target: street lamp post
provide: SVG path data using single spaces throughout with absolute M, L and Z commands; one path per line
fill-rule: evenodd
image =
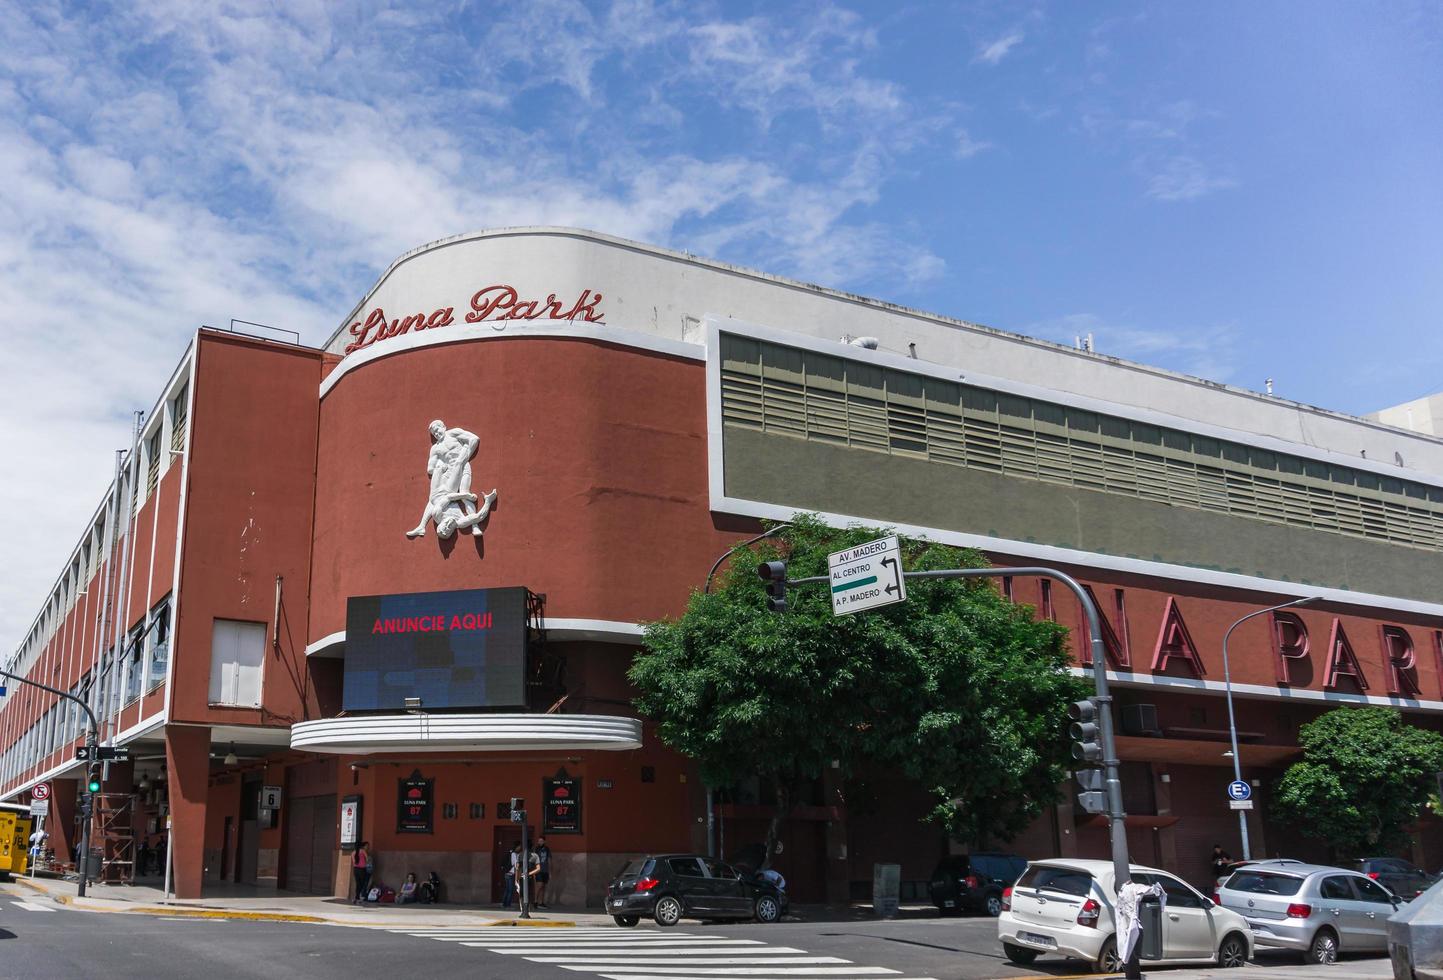
M 1224 666 L 1226 701 L 1228 711 L 1230 739 L 1235 781 L 1241 782 L 1240 759 L 1233 703 L 1228 652 L 1228 641 L 1233 631 L 1243 623 L 1253 618 L 1279 610 L 1302 605 L 1316 601 L 1320 597 L 1310 596 L 1255 611 L 1244 616 L 1233 623 L 1225 633 L 1222 644 L 1222 651 Z M 1251 860 L 1250 846 L 1246 810 L 1238 809 L 1242 847 L 1242 860 Z

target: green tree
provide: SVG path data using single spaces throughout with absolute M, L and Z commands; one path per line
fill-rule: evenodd
M 1275 785 L 1274 813 L 1309 836 L 1325 841 L 1342 857 L 1366 856 L 1366 852 L 1392 852 L 1408 842 L 1407 828 L 1418 820 L 1422 809 L 1437 788 L 1436 775 L 1443 767 L 1443 735 L 1405 724 L 1399 711 L 1381 707 L 1342 708 L 1332 710 L 1299 729 L 1303 758 L 1289 768 Z
M 802 516 L 773 540 L 734 552 L 729 570 L 710 595 L 694 592 L 681 618 L 647 625 L 644 649 L 630 670 L 640 712 L 655 721 L 662 741 L 698 762 L 704 781 L 719 788 L 759 775 L 776 788 L 776 805 L 767 840 L 768 856 L 800 787 L 836 760 L 846 776 L 864 761 L 895 767 L 930 788 L 938 803 L 930 816 L 963 840 L 1010 839 L 1053 800 L 1067 770 L 1066 703 L 1085 694 L 1085 686 L 1069 674 L 1064 629 L 1004 599 L 989 580 L 911 580 L 906 603 L 867 613 L 834 618 L 825 586 L 791 589 L 786 614 L 769 614 L 755 565 L 763 560 L 786 556 L 791 578 L 826 574 L 826 555 L 889 533 L 875 528 L 833 529 L 814 516 Z M 986 565 L 980 553 L 904 538 L 904 566 L 911 571 Z

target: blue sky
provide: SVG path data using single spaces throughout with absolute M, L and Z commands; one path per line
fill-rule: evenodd
M 129 410 L 149 407 L 195 326 L 236 317 L 289 327 L 318 344 L 397 254 L 439 237 L 495 225 L 562 224 L 588 227 L 1064 342 L 1090 330 L 1099 351 L 1257 389 L 1272 376 L 1280 395 L 1356 414 L 1443 389 L 1443 7 L 1423 2 L 1132 4 L 562 2 L 480 3 L 0 3 L 0 308 L 6 340 L 0 438 L 11 469 L 1 488 L 0 646 L 17 643 L 109 479 L 113 449 L 127 442 Z

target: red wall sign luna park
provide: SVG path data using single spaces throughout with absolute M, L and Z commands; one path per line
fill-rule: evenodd
M 537 320 L 603 322 L 603 314 L 597 308 L 604 295 L 586 288 L 569 307 L 552 293 L 543 301 L 521 298 L 514 286 L 498 284 L 481 288 L 470 299 L 470 311 L 463 315 L 466 323 L 493 322 L 495 330 L 504 330 L 506 321 Z M 449 306 L 389 320 L 381 307 L 375 308 L 348 328 L 354 339 L 344 349 L 345 355 L 411 331 L 434 330 L 455 323 L 455 307 Z

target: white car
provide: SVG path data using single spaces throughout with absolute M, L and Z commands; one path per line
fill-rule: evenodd
M 1009 961 L 1026 966 L 1045 953 L 1089 961 L 1101 973 L 1119 970 L 1113 910 L 1114 875 L 1111 861 L 1079 859 L 1056 859 L 1031 862 L 1016 884 L 1004 892 L 1003 910 L 999 918 L 999 939 Z M 1252 958 L 1255 939 L 1244 917 L 1220 906 L 1166 871 L 1132 865 L 1132 880 L 1142 884 L 1160 884 L 1167 895 L 1163 917 L 1163 958 L 1159 962 L 1209 961 L 1223 967 L 1242 967 Z

